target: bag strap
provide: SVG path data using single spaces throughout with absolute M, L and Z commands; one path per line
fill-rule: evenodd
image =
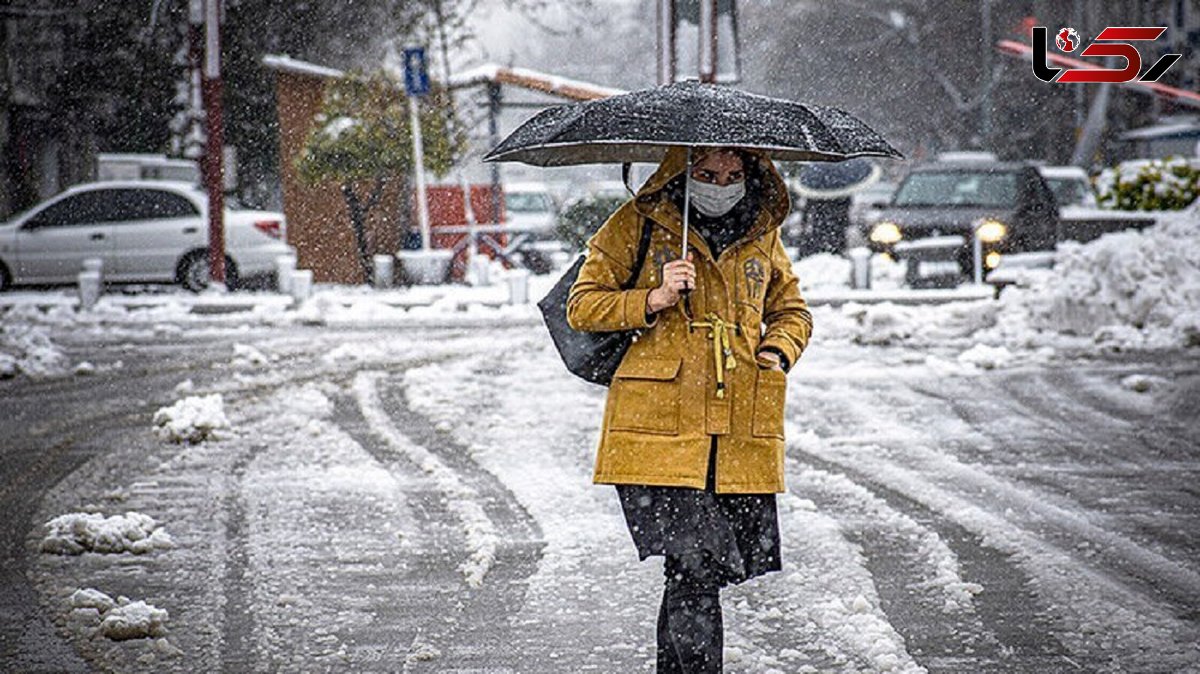
M 623 290 L 631 289 L 636 283 L 646 259 L 653 230 L 653 225 L 649 217 L 643 218 L 643 224 L 637 253 L 630 277 L 622 286 Z

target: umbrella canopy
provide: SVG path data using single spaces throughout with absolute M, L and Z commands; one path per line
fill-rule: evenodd
M 810 199 L 834 199 L 847 197 L 877 181 L 882 172 L 876 164 L 867 159 L 855 158 L 843 162 L 829 163 L 809 163 L 802 166 L 793 187 L 800 195 Z
M 729 146 L 758 149 L 779 161 L 839 161 L 856 157 L 904 157 L 862 121 L 839 108 L 811 105 L 746 93 L 729 87 L 686 81 L 585 102 L 552 107 L 529 119 L 487 154 L 483 161 L 514 161 L 539 166 L 561 166 L 598 163 L 660 162 L 668 146 L 710 147 Z

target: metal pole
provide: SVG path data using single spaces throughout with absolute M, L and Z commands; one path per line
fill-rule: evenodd
M 687 254 L 689 230 L 690 198 L 690 174 L 692 166 L 692 147 L 688 145 L 687 152 L 687 158 L 685 172 L 685 186 L 682 218 L 683 224 L 683 239 L 681 255 L 681 259 L 686 260 Z
M 675 51 L 676 44 L 675 35 L 675 14 L 674 10 L 675 0 L 659 0 L 658 5 L 658 85 L 671 84 L 675 78 L 675 64 L 676 60 Z
M 205 58 L 203 88 L 207 127 L 207 140 L 204 167 L 205 179 L 208 197 L 209 223 L 209 262 L 210 284 L 215 287 L 223 287 L 226 281 L 223 218 L 223 142 L 222 87 L 220 71 L 220 0 L 205 0 L 204 14 L 205 32 Z
M 984 88 L 981 107 L 980 145 L 984 149 L 991 150 L 991 139 L 993 124 L 992 95 L 993 83 L 992 60 L 992 41 L 991 0 L 981 0 L 982 6 L 982 15 L 981 30 L 983 38 L 982 43 L 982 66 L 984 78 L 983 84 Z
M 489 82 L 487 87 L 488 99 L 490 144 L 494 147 L 500 143 L 500 139 L 498 119 L 501 106 L 501 88 L 498 82 Z M 498 225 L 501 221 L 501 182 L 500 167 L 498 162 L 491 162 L 491 198 L 493 221 Z
M 715 83 L 717 69 L 716 58 L 716 13 L 715 0 L 700 0 L 698 24 L 699 46 L 698 69 L 700 82 Z
M 423 250 L 427 251 L 431 249 L 429 217 L 426 190 L 424 168 L 423 143 L 418 110 L 417 98 L 409 95 L 408 102 L 412 134 L 419 222 L 421 230 Z
M 461 187 L 463 191 L 464 209 L 464 214 L 468 228 L 470 260 L 473 262 L 478 255 L 477 228 L 477 220 L 471 202 L 470 186 L 466 178 L 465 172 L 460 169 L 459 176 Z
M 977 226 L 973 232 L 974 282 L 977 286 L 982 284 L 982 243 L 979 234 L 979 229 Z

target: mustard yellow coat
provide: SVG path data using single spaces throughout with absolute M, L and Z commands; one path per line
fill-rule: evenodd
M 785 184 L 769 158 L 757 155 L 764 178 L 760 214 L 745 235 L 714 258 L 702 236 L 691 230 L 688 237 L 698 278 L 691 297 L 692 319 L 704 325 L 690 327 L 681 303 L 660 312 L 647 324 L 645 310 L 647 293 L 660 285 L 662 264 L 680 257 L 682 225 L 680 210 L 661 192 L 669 180 L 685 171 L 686 153 L 681 149 L 669 151 L 659 168 L 631 200 L 620 207 L 588 241 L 588 256 L 567 298 L 568 323 L 578 331 L 607 331 L 641 328 L 644 332 L 630 347 L 615 374 L 608 393 L 593 477 L 593 483 L 684 486 L 705 489 L 711 435 L 719 435 L 714 487 L 720 493 L 776 493 L 785 491 L 783 419 L 787 374 L 756 365 L 758 348 L 770 345 L 784 354 L 793 368 L 809 341 L 813 322 L 780 238 L 779 228 L 791 207 Z M 632 271 L 644 217 L 655 223 L 648 254 L 634 289 L 619 290 Z M 714 353 L 713 333 L 728 335 L 729 358 Z

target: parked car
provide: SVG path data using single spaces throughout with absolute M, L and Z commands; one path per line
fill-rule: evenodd
M 0 290 L 17 285 L 45 285 L 73 283 L 86 258 L 102 259 L 105 282 L 174 282 L 196 292 L 207 286 L 208 201 L 205 193 L 189 182 L 137 180 L 87 183 L 75 186 L 0 225 Z M 231 288 L 244 281 L 273 274 L 277 256 L 294 252 L 285 242 L 286 222 L 282 213 L 244 209 L 231 199 L 226 201 L 225 228 L 227 283 Z
M 507 183 L 504 187 L 506 227 L 512 248 L 512 256 L 519 264 L 537 274 L 547 273 L 553 267 L 552 258 L 562 247 L 556 236 L 555 228 L 558 216 L 558 206 L 547 185 L 540 182 Z
M 982 244 L 982 255 L 985 269 L 995 268 L 1004 254 L 1052 248 L 1057 239 L 1058 209 L 1051 189 L 1033 164 L 1021 162 L 1002 162 L 972 157 L 968 160 L 940 160 L 915 168 L 902 181 L 888 206 L 880 211 L 868 234 L 870 248 L 909 261 L 906 281 L 913 286 L 948 286 L 973 276 L 974 264 L 973 237 L 977 231 Z
M 1061 208 L 1067 206 L 1097 207 L 1097 200 L 1087 173 L 1083 168 L 1075 166 L 1038 166 L 1038 171 L 1054 194 L 1057 205 Z

